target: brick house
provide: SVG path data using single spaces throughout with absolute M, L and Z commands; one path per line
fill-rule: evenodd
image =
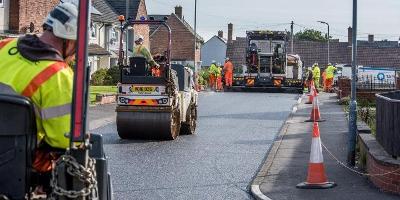
M 368 41 L 358 41 L 358 65 L 377 67 L 393 67 L 400 68 L 400 47 L 398 41 L 374 41 L 374 36 L 370 35 Z M 306 66 L 310 66 L 316 62 L 323 66 L 327 64 L 327 42 L 301 41 L 294 40 L 294 53 L 300 55 L 305 67 Z M 352 29 L 348 28 L 348 42 L 341 42 L 338 40 L 330 40 L 330 63 L 351 64 L 352 48 L 351 49 L 352 33 Z M 228 41 L 227 56 L 231 58 L 236 66 L 245 64 L 246 38 L 244 37 L 239 37 L 234 40 Z M 288 47 L 288 51 L 291 47 L 289 42 Z
M 28 33 L 37 33 L 41 32 L 43 20 L 47 15 L 52 8 L 59 3 L 59 0 L 0 0 L 0 32 L 3 33 L 13 34 Z
M 120 33 L 119 28 L 118 15 L 126 15 L 126 0 L 92 0 L 94 14 L 91 15 L 92 21 L 90 25 L 89 56 L 89 61 L 93 72 L 100 68 L 108 68 L 117 64 L 117 59 Z M 49 11 L 61 1 L 59 0 L 0 0 L 0 35 L 19 37 L 17 35 L 28 33 L 42 33 L 42 24 Z M 131 0 L 129 7 L 129 16 L 139 20 L 141 16 L 147 17 L 147 12 L 145 0 Z M 134 29 L 129 31 L 130 37 L 128 45 L 132 51 L 133 43 L 133 38 L 134 34 L 140 34 L 147 38 L 144 44 L 149 45 L 149 29 L 148 25 L 143 25 L 139 26 L 135 26 Z M 124 46 L 126 43 L 124 36 Z
M 167 18 L 166 23 L 171 27 L 172 33 L 172 48 L 171 50 L 172 58 L 171 58 L 173 62 L 185 65 L 194 66 L 198 69 L 201 67 L 201 63 L 200 52 L 201 46 L 204 41 L 203 38 L 196 34 L 196 50 L 195 48 L 194 41 L 195 33 L 192 27 L 185 20 L 183 16 L 182 7 L 180 6 L 175 7 L 175 12 L 170 15 L 149 15 L 149 17 L 156 19 L 154 20 Z M 166 28 L 162 26 L 151 26 L 150 40 L 151 46 L 151 50 L 152 54 L 163 53 L 167 48 L 168 43 L 167 39 L 168 33 Z
M 141 19 L 143 17 L 147 19 L 148 18 L 146 4 L 145 5 L 145 0 L 129 0 L 129 5 L 128 14 L 126 11 L 126 0 L 107 0 L 107 1 L 111 6 L 113 8 L 117 15 L 124 15 L 126 19 L 131 18 L 133 18 L 137 20 Z M 145 44 L 148 48 L 150 46 L 149 33 L 149 25 L 135 25 L 133 28 L 128 31 L 129 36 L 128 47 L 129 51 L 132 51 L 134 43 L 133 41 L 134 39 L 134 35 L 140 34 L 140 35 L 144 36 L 145 41 L 144 42 L 144 46 Z
M 120 24 L 118 20 L 118 15 L 124 15 L 126 19 L 131 18 L 139 19 L 142 17 L 147 17 L 147 11 L 145 3 L 145 0 L 134 0 L 129 1 L 129 10 L 127 16 L 126 9 L 126 0 L 93 0 L 93 5 L 102 15 L 92 15 L 91 31 L 90 36 L 91 36 L 89 44 L 89 61 L 92 67 L 93 71 L 95 71 L 100 68 L 108 68 L 117 65 L 118 57 L 120 32 L 119 30 Z M 145 45 L 149 45 L 149 25 L 137 25 L 128 31 L 128 42 L 126 42 L 126 37 L 123 38 L 124 51 L 128 43 L 128 55 L 132 54 L 134 35 L 139 34 L 145 36 Z

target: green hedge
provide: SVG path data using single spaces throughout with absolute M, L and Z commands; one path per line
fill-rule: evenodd
M 116 85 L 119 81 L 120 76 L 120 72 L 118 66 L 114 66 L 108 69 L 103 69 L 103 68 L 96 71 L 96 72 L 92 74 L 91 79 L 91 85 L 97 86 L 110 85 Z

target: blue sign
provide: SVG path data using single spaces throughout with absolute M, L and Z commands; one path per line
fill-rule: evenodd
M 377 79 L 381 81 L 383 81 L 385 79 L 385 75 L 382 73 L 378 73 L 377 75 Z

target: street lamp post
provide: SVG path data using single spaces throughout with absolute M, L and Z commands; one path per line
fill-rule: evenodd
M 194 72 L 197 72 L 196 61 L 197 44 L 197 0 L 195 0 L 195 4 L 194 19 Z
M 353 15 L 352 48 L 352 68 L 351 91 L 351 98 L 349 116 L 349 135 L 348 139 L 349 143 L 348 150 L 348 156 L 347 161 L 349 165 L 354 166 L 355 164 L 355 154 L 357 130 L 356 124 L 357 122 L 357 111 L 356 90 L 357 68 L 357 0 L 353 0 Z
M 330 28 L 329 23 L 322 21 L 316 21 L 323 24 L 326 24 L 328 28 L 328 33 L 327 38 L 328 36 L 328 42 L 327 40 L 328 44 L 328 63 L 330 63 Z

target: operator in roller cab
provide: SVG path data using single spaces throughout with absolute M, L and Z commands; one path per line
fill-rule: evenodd
M 162 76 L 161 75 L 160 65 L 156 62 L 154 61 L 153 57 L 148 49 L 143 45 L 144 41 L 144 37 L 141 35 L 136 35 L 135 38 L 135 46 L 134 48 L 133 57 L 144 57 L 151 67 L 151 70 L 152 76 L 158 77 Z
M 0 41 L 0 83 L 11 88 L 19 94 L 31 99 L 36 109 L 36 119 L 37 127 L 38 147 L 35 153 L 35 158 L 33 166 L 35 172 L 38 176 L 36 185 L 43 186 L 45 192 L 49 192 L 49 185 L 52 168 L 52 161 L 57 159 L 69 146 L 69 138 L 65 135 L 70 132 L 71 107 L 73 86 L 73 69 L 67 64 L 74 60 L 76 48 L 78 7 L 78 1 L 70 1 L 64 0 L 51 11 L 46 18 L 43 25 L 43 34 L 39 36 L 35 35 L 29 35 L 23 36 L 17 39 L 7 39 Z

